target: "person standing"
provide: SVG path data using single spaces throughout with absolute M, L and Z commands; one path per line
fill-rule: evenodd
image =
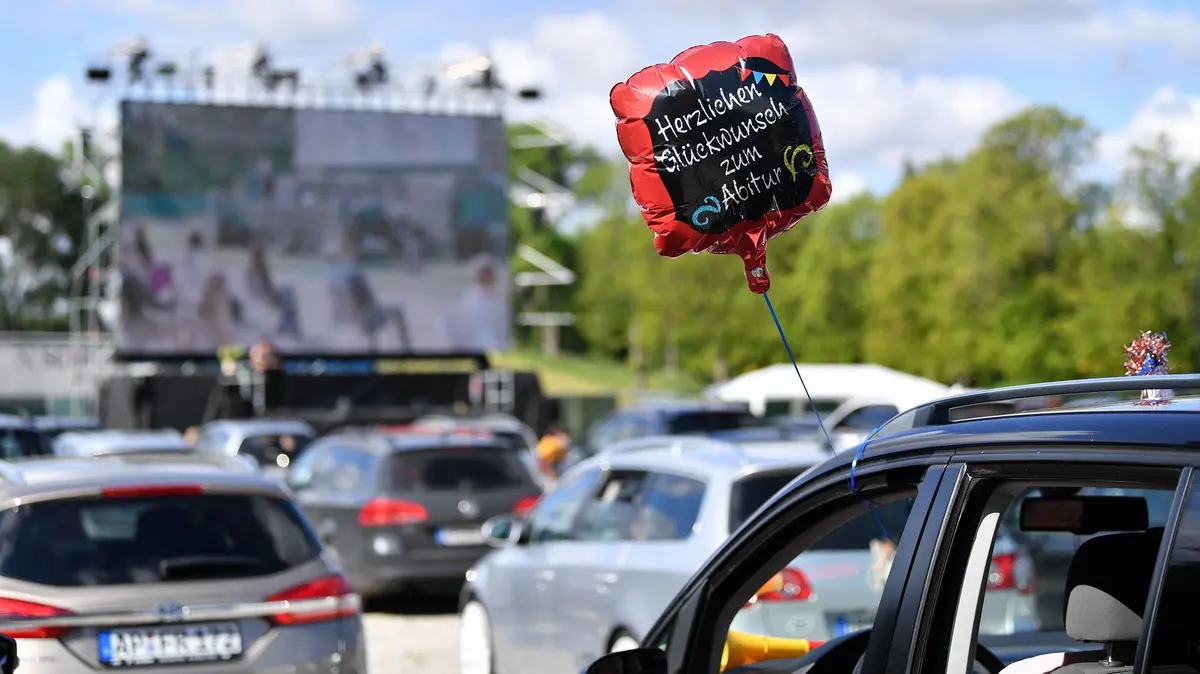
M 252 384 L 253 402 L 256 413 L 261 416 L 270 408 L 278 406 L 283 374 L 283 365 L 270 340 L 264 335 L 249 349 L 249 358 L 253 376 Z
M 558 479 L 561 467 L 567 456 L 570 446 L 570 439 L 566 432 L 556 423 L 552 423 L 542 437 L 537 446 L 536 451 L 539 467 L 548 482 L 552 484 Z

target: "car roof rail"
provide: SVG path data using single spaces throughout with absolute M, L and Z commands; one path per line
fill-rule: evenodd
M 675 454 L 682 454 L 688 451 L 694 451 L 708 449 L 729 452 L 734 454 L 741 458 L 745 458 L 745 452 L 739 443 L 719 440 L 700 436 L 659 435 L 624 441 L 609 446 L 599 452 L 598 456 L 629 453 L 640 451 L 661 450 L 666 449 Z
M 876 435 L 883 435 L 908 429 L 947 425 L 958 420 L 953 413 L 957 410 L 984 404 L 1014 402 L 1031 398 L 1108 393 L 1118 393 L 1139 391 L 1151 389 L 1200 389 L 1200 374 L 1173 374 L 1098 378 L 1043 383 L 979 390 L 947 397 L 916 407 L 894 418 L 881 427 Z

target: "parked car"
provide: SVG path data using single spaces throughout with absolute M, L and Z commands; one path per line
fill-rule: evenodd
M 589 429 L 584 439 L 573 447 L 566 462 L 568 466 L 594 455 L 603 448 L 622 441 L 655 436 L 678 435 L 703 435 L 761 425 L 761 421 L 749 411 L 748 405 L 707 400 L 681 400 L 656 399 L 639 401 L 611 412 L 594 423 Z
M 199 430 L 194 447 L 197 452 L 222 454 L 230 456 L 243 456 L 253 460 L 266 475 L 280 479 L 285 476 L 287 467 L 304 451 L 317 435 L 314 429 L 305 421 L 290 419 L 246 419 L 242 420 L 219 420 L 206 423 Z
M 142 667 L 159 671 L 181 666 L 211 671 L 272 672 L 282 669 L 331 674 L 364 672 L 365 658 L 360 602 L 282 486 L 253 474 L 231 472 L 198 464 L 177 466 L 127 462 L 124 458 L 48 459 L 0 466 L 0 632 L 18 639 L 21 674 L 86 674 L 98 670 Z
M 301 506 L 328 544 L 337 550 L 355 590 L 370 597 L 408 591 L 457 592 L 466 572 L 488 548 L 479 525 L 488 518 L 502 513 L 523 513 L 534 505 L 542 490 L 520 455 L 522 451 L 486 432 L 383 431 L 376 429 L 346 429 L 316 440 L 290 468 L 287 481 Z
M 418 418 L 411 425 L 412 429 L 442 430 L 474 429 L 481 430 L 509 443 L 514 448 L 523 451 L 522 457 L 541 486 L 545 488 L 545 476 L 539 468 L 536 453 L 538 438 L 529 426 L 515 417 L 505 414 L 487 414 L 489 415 L 452 417 L 448 416 L 430 416 Z
M 460 599 L 462 674 L 502 671 L 555 672 L 576 669 L 604 652 L 635 647 L 670 601 L 705 560 L 765 502 L 803 472 L 827 459 L 829 453 L 806 444 L 732 442 L 684 436 L 648 438 L 616 444 L 572 469 L 525 520 L 502 514 L 483 526 L 498 550 L 483 558 L 468 574 Z M 802 597 L 782 592 L 763 596 L 734 621 L 742 629 L 782 637 L 801 636 L 824 639 L 855 629 L 873 617 L 885 575 L 871 574 L 873 543 L 883 538 L 875 518 L 864 514 L 793 562 L 787 582 L 806 588 Z M 1032 599 L 1014 585 L 989 596 L 987 631 L 1008 631 L 1007 617 L 1032 614 Z M 881 515 L 895 526 L 903 523 L 908 507 L 903 503 Z M 1021 553 L 1007 538 L 996 555 Z
M 1121 377 L 973 392 L 918 406 L 885 423 L 861 451 L 837 454 L 783 489 L 708 559 L 641 638 L 640 648 L 602 657 L 587 672 L 637 671 L 646 674 L 681 672 L 867 672 L 885 674 L 920 672 L 1036 672 L 1200 671 L 1193 620 L 1198 588 L 1192 580 L 1200 569 L 1200 495 L 1193 475 L 1200 458 L 1195 449 L 1196 426 L 1200 418 L 1199 375 Z M 792 561 L 848 523 L 899 501 L 913 504 L 901 527 L 881 523 L 892 542 L 883 589 L 869 625 L 835 638 L 784 639 L 734 630 L 738 615 L 772 592 L 811 599 L 822 592 L 822 581 L 807 574 L 807 585 L 788 572 Z M 1061 590 L 1065 629 L 999 636 L 982 635 L 990 585 L 1028 572 L 1028 562 L 994 560 L 1002 525 L 1008 519 L 1026 533 L 1051 534 L 1078 541 Z M 1121 394 L 1095 405 L 979 417 L 957 415 L 972 406 L 1044 396 L 1088 395 L 1097 393 Z M 1166 526 L 1153 526 L 1150 506 L 1170 494 Z M 1173 400 L 1145 392 L 1175 390 Z

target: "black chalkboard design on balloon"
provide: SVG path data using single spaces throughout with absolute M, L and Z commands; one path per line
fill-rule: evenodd
M 805 92 L 798 86 L 790 54 L 778 36 L 764 35 L 694 47 L 679 54 L 669 63 L 647 67 L 613 89 L 609 98 L 618 120 L 618 140 L 631 164 L 630 172 L 634 195 L 654 236 L 658 254 L 673 258 L 688 252 L 736 253 L 743 258 L 748 284 L 755 293 L 765 293 L 771 284 L 766 267 L 766 241 L 792 228 L 802 217 L 827 205 L 832 190 L 819 126 Z

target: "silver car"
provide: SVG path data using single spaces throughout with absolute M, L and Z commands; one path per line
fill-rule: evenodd
M 602 653 L 636 647 L 662 611 L 705 560 L 769 498 L 810 467 L 826 461 L 830 455 L 806 442 L 736 443 L 692 436 L 651 438 L 614 445 L 570 470 L 524 521 L 501 516 L 485 524 L 485 533 L 497 548 L 468 572 L 460 601 L 461 671 L 465 674 L 537 674 L 579 670 Z M 907 503 L 885 505 L 828 533 L 813 549 L 780 569 L 778 589 L 753 596 L 734 619 L 732 630 L 758 635 L 823 641 L 871 625 L 890 566 L 890 532 L 900 533 L 908 514 Z M 1015 632 L 1012 618 L 1033 618 L 1032 577 L 1023 551 L 998 544 L 995 560 L 996 583 L 985 604 L 985 632 Z
M 244 456 L 248 460 L 253 460 L 267 475 L 281 480 L 286 476 L 287 468 L 307 447 L 318 434 L 307 422 L 294 419 L 248 419 L 244 420 L 220 420 L 207 423 L 200 428 L 194 447 L 198 452 L 231 456 Z
M 366 671 L 360 601 L 282 487 L 257 475 L 226 471 L 200 463 L 158 465 L 116 458 L 59 459 L 0 465 L 0 632 L 18 639 L 22 674 L 91 674 L 99 669 L 142 668 L 160 672 L 186 663 L 188 671 L 222 673 L 302 671 L 317 674 L 355 674 Z

